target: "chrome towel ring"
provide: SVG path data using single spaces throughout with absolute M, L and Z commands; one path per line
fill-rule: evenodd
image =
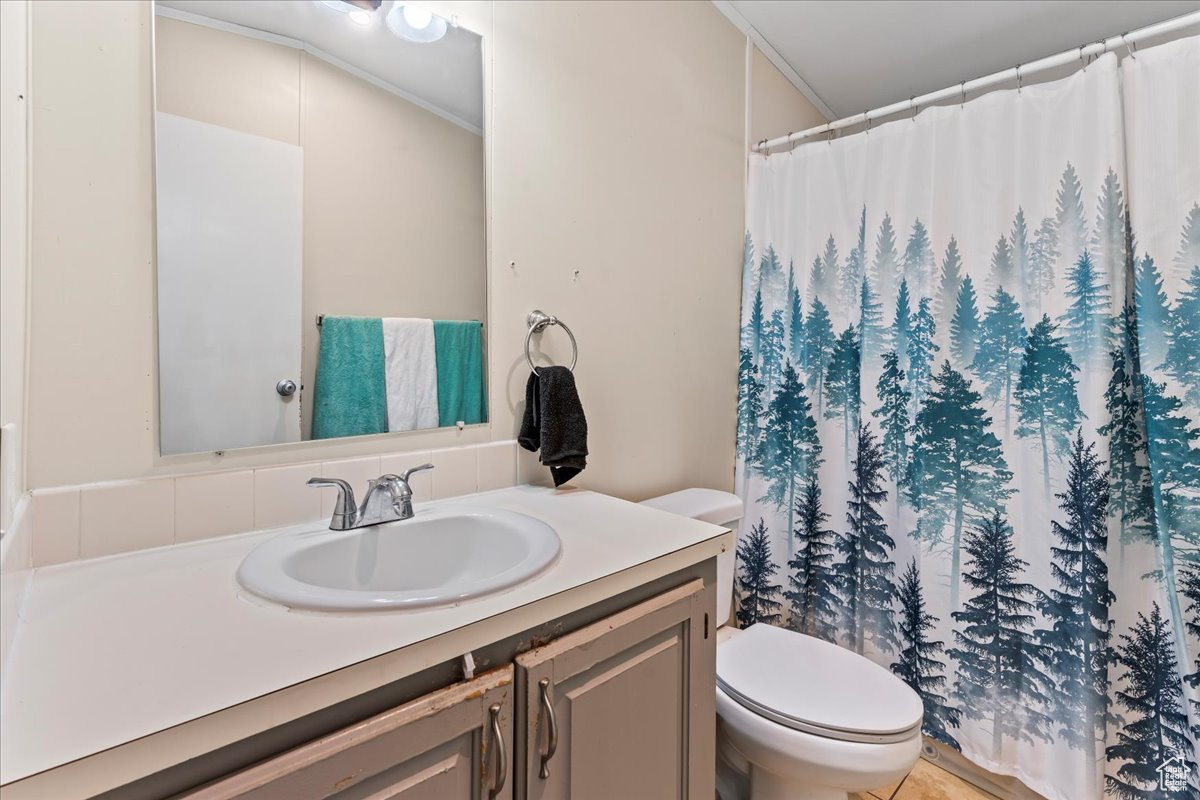
M 530 351 L 530 346 L 533 334 L 542 332 L 549 326 L 556 325 L 562 328 L 567 334 L 571 342 L 573 353 L 569 369 L 573 371 L 576 365 L 578 357 L 578 348 L 576 340 L 570 328 L 560 320 L 539 310 L 535 310 L 530 312 L 527 318 L 528 331 L 525 340 L 524 350 L 526 358 L 531 370 L 535 372 L 537 368 L 534 363 Z

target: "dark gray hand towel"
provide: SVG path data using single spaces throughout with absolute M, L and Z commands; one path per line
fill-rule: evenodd
M 540 367 L 529 375 L 526 390 L 526 404 L 518 439 L 519 444 L 528 451 L 539 452 L 539 460 L 549 468 L 556 487 L 570 480 L 586 467 L 587 445 L 587 423 L 571 370 L 560 366 Z

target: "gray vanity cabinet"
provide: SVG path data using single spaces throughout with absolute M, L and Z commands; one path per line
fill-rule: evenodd
M 532 800 L 711 800 L 715 794 L 715 630 L 709 630 L 713 589 L 699 576 L 576 629 L 529 651 L 519 646 L 502 658 L 516 661 L 469 680 L 443 688 L 218 779 L 178 797 L 190 800 Z
M 513 669 L 511 665 L 435 692 L 331 734 L 186 795 L 187 800 L 363 800 L 376 797 L 391 800 L 511 800 L 512 792 Z
M 714 797 L 715 631 L 709 631 L 707 595 L 699 578 L 516 657 L 517 671 L 518 735 L 517 797 L 532 800 L 587 800 L 613 798 L 624 800 L 661 800 Z

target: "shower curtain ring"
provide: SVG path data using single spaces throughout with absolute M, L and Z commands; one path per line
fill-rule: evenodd
M 962 81 L 960 84 L 960 110 L 965 106 L 965 85 L 966 81 Z
M 1018 94 L 1020 94 L 1022 89 L 1022 83 L 1021 66 L 1019 63 L 1015 68 L 1016 72 L 1016 76 L 1018 85 Z
M 872 121 L 869 115 L 869 111 L 864 111 L 863 114 L 866 125 L 866 133 L 870 134 L 871 126 Z
M 788 132 L 788 139 L 790 144 L 789 153 L 790 156 L 794 151 L 799 142 L 799 138 L 794 140 L 791 138 L 794 134 L 794 132 Z
M 1088 61 L 1084 59 L 1086 58 L 1084 52 L 1086 45 L 1081 45 L 1079 48 L 1079 59 L 1083 67 L 1083 69 L 1085 72 L 1088 65 Z
M 910 97 L 909 102 L 909 107 L 911 114 L 911 120 L 915 123 L 916 112 L 916 108 L 914 103 L 915 95 Z
M 1122 32 L 1121 36 L 1122 42 L 1126 47 L 1128 55 L 1132 60 L 1136 60 L 1136 42 L 1131 45 L 1126 38 L 1127 34 Z

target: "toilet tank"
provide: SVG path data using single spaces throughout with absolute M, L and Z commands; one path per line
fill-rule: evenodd
M 661 510 L 726 527 L 737 532 L 738 524 L 744 513 L 743 501 L 735 495 L 724 491 L 699 488 L 692 488 L 645 500 L 642 504 Z M 728 621 L 732 605 L 736 547 L 732 547 L 717 557 L 717 627 L 724 625 Z

